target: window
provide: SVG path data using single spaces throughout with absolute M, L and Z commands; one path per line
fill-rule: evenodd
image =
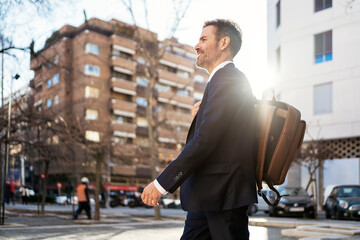
M 148 127 L 148 120 L 147 122 L 146 118 L 142 117 L 137 117 L 136 122 L 137 122 L 137 126 L 144 127 Z
M 119 78 L 125 80 L 132 81 L 132 75 L 127 74 L 115 71 L 113 71 L 112 77 Z
M 99 89 L 94 87 L 86 86 L 85 89 L 85 98 L 99 98 Z
M 138 64 L 145 65 L 149 66 L 149 65 L 148 61 L 141 57 L 138 57 L 136 60 Z
M 113 120 L 114 120 L 119 123 L 132 123 L 132 118 L 118 115 L 113 115 Z
M 315 0 L 314 3 L 315 12 L 317 12 L 325 9 L 333 7 L 332 6 L 332 0 Z
M 88 120 L 97 120 L 99 115 L 99 112 L 97 110 L 91 109 L 86 109 L 85 114 L 85 119 Z
M 318 34 L 317 33 L 314 37 L 315 45 L 315 63 L 320 63 L 326 61 L 331 61 L 332 59 L 332 32 L 331 30 L 326 32 Z
M 53 62 L 54 62 L 55 65 L 59 63 L 59 57 L 60 56 L 56 55 Z
M 281 22 L 281 7 L 280 7 L 281 5 L 280 0 L 279 0 L 277 4 L 276 5 L 276 27 L 279 27 Z
M 194 92 L 194 96 L 193 94 L 195 100 L 198 101 L 202 100 L 203 96 L 203 94 L 198 92 Z
M 122 144 L 131 144 L 133 143 L 133 139 L 131 138 L 122 137 L 118 136 L 114 136 L 114 139 L 115 143 Z
M 46 101 L 46 105 L 49 109 L 51 107 L 52 103 L 51 98 L 48 98 Z
M 201 75 L 195 75 L 194 78 L 195 82 L 197 82 L 201 83 L 205 82 L 205 77 Z
M 190 94 L 189 90 L 188 90 L 184 89 L 186 90 L 181 90 L 177 91 L 177 94 L 183 96 L 187 96 L 187 98 Z
M 85 47 L 85 52 L 87 53 L 91 53 L 97 55 L 99 54 L 99 47 L 97 45 L 89 43 L 87 43 Z
M 53 83 L 53 85 L 56 85 L 59 81 L 59 74 L 55 74 L 52 79 Z
M 51 87 L 51 79 L 47 80 L 47 86 L 48 88 Z
M 149 147 L 150 145 L 149 139 L 147 138 L 137 137 L 137 144 L 140 146 L 145 147 Z
M 168 92 L 171 91 L 171 87 L 163 84 L 156 83 L 155 85 L 155 89 L 158 91 Z
M 55 144 L 59 144 L 60 141 L 59 136 L 55 135 L 52 137 L 52 143 Z
M 87 75 L 99 77 L 100 75 L 100 68 L 97 66 L 86 64 L 84 66 L 84 74 Z
M 113 49 L 113 55 L 116 56 L 120 57 L 125 59 L 132 60 L 132 55 L 128 53 L 115 49 Z
M 54 103 L 55 105 L 59 104 L 59 98 L 57 94 L 54 98 Z
M 181 70 L 177 70 L 177 74 L 176 72 L 177 75 L 185 78 L 189 78 L 190 75 L 189 72 Z
M 97 131 L 86 130 L 85 134 L 85 138 L 90 141 L 96 142 L 100 142 L 100 133 Z
M 316 115 L 332 113 L 332 83 L 325 83 L 327 84 L 323 84 L 314 86 L 314 115 Z
M 137 97 L 137 105 L 145 107 L 147 106 L 147 102 L 145 98 L 139 97 Z
M 280 46 L 279 46 L 276 51 L 276 58 L 277 64 L 276 62 L 277 66 L 277 71 L 280 72 L 281 62 L 281 50 Z
M 137 85 L 146 87 L 148 84 L 149 80 L 147 78 L 141 77 L 137 77 Z

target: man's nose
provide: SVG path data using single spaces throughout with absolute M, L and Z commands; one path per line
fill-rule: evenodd
M 200 49 L 200 45 L 199 47 L 200 43 L 199 43 L 197 44 L 196 44 L 194 49 L 196 50 L 194 51 L 198 51 Z

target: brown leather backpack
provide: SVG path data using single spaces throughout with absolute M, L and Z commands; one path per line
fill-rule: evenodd
M 258 102 L 256 106 L 257 125 L 256 152 L 256 177 L 258 189 L 258 194 L 263 197 L 267 204 L 275 206 L 279 203 L 281 196 L 274 186 L 275 185 L 280 185 L 284 183 L 286 175 L 297 150 L 301 147 L 303 140 L 306 126 L 306 122 L 300 119 L 301 117 L 300 111 L 286 103 L 277 101 L 274 99 L 270 101 L 263 100 Z M 261 191 L 263 181 L 266 182 L 270 189 L 275 192 L 277 196 L 274 202 L 272 204 Z

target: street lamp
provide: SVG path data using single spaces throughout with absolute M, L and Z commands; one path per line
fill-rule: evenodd
M 10 93 L 8 103 L 8 116 L 7 135 L 6 154 L 5 165 L 4 167 L 5 173 L 3 173 L 2 186 L 1 196 L 2 204 L 2 210 L 1 221 L 1 225 L 4 225 L 4 216 L 5 208 L 4 195 L 4 191 L 8 173 L 8 166 L 10 150 L 10 138 L 11 122 L 11 118 L 12 98 L 12 91 L 13 79 L 18 80 L 20 77 L 19 73 L 14 76 L 11 73 L 10 85 Z

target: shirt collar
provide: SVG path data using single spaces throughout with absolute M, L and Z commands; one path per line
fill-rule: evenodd
M 209 81 L 207 82 L 210 82 L 212 78 L 218 70 L 222 68 L 228 64 L 234 62 L 232 61 L 227 61 L 223 62 L 216 66 L 212 72 L 209 77 Z

